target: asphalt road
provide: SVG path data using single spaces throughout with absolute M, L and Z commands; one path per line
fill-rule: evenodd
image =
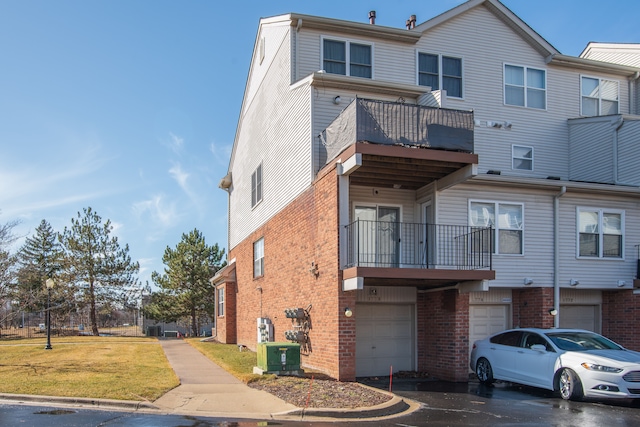
M 336 421 L 331 423 L 313 422 L 304 419 L 292 421 L 258 420 L 240 420 L 172 415 L 164 415 L 83 409 L 69 407 L 65 408 L 19 405 L 8 403 L 0 405 L 0 426 L 43 427 L 54 426 L 77 427 L 149 426 L 158 427 L 238 427 L 279 426 L 287 427 L 330 426 L 334 427 L 353 426 L 395 427 L 470 426 L 565 426 L 588 427 L 594 426 L 623 427 L 640 426 L 640 402 L 604 402 L 592 401 L 568 402 L 547 391 L 504 383 L 499 383 L 489 388 L 476 383 L 460 384 L 413 380 L 406 380 L 393 383 L 393 391 L 398 395 L 422 402 L 422 408 L 409 415 L 392 419 L 361 422 L 353 419 Z M 389 385 L 380 380 L 375 386 L 387 389 Z

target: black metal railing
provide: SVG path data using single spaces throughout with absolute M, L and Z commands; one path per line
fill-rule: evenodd
M 346 267 L 419 268 L 441 268 L 471 270 L 492 268 L 493 229 L 489 227 L 480 227 L 448 225 L 360 220 L 345 226 L 346 252 Z
M 474 149 L 474 113 L 469 111 L 446 109 L 410 104 L 356 98 L 352 103 L 343 110 L 340 114 L 319 136 L 320 141 L 326 148 L 327 162 L 331 160 L 347 147 L 357 142 L 364 141 L 369 143 L 389 145 L 400 145 L 472 153 Z

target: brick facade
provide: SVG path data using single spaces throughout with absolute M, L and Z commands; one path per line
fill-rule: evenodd
M 339 268 L 338 183 L 335 167 L 326 169 L 316 180 L 312 186 L 241 243 L 232 249 L 229 256 L 236 259 L 237 289 L 237 342 L 255 351 L 257 340 L 256 318 L 261 317 L 269 318 L 274 326 L 274 341 L 285 342 L 284 331 L 293 329 L 292 319 L 285 318 L 285 308 L 303 308 L 309 312 L 309 344 L 302 347 L 301 363 L 304 367 L 317 369 L 341 380 L 353 380 L 355 376 L 355 319 L 346 318 L 343 313 L 345 307 L 356 305 L 354 292 L 343 292 L 341 288 L 341 272 Z M 264 277 L 253 278 L 253 242 L 264 237 Z M 315 265 L 318 269 L 318 275 L 311 272 Z
M 432 376 L 443 380 L 461 382 L 468 380 L 469 324 L 469 301 L 468 294 L 462 294 L 454 289 L 436 292 L 418 293 L 417 304 L 417 324 L 418 370 L 426 372 Z
M 637 325 L 640 324 L 640 295 L 635 295 L 632 290 L 625 291 L 603 291 L 602 318 L 602 334 L 629 349 L 640 351 L 640 335 L 637 331 Z
M 224 314 L 221 316 L 217 314 L 214 334 L 219 342 L 226 343 L 236 343 L 236 290 L 235 282 L 225 282 L 222 284 L 217 286 L 216 293 L 216 301 L 218 301 L 218 289 L 224 289 L 224 295 L 225 299 L 224 304 Z M 217 313 L 218 307 L 217 306 L 216 311 Z
M 554 327 L 554 317 L 549 314 L 549 310 L 554 307 L 554 289 L 550 287 L 533 287 L 529 288 L 514 289 L 512 292 L 512 300 L 513 322 L 514 327 L 550 328 Z

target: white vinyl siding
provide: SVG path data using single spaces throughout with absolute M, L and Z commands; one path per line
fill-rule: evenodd
M 233 179 L 229 200 L 229 249 L 232 249 L 291 201 L 310 186 L 313 177 L 312 158 L 312 145 L 316 139 L 311 132 L 311 89 L 308 85 L 290 86 L 290 53 L 291 41 L 288 36 L 284 38 L 278 29 L 270 27 L 265 40 L 265 59 L 259 67 L 254 63 L 248 79 L 251 83 L 252 97 L 250 101 L 245 97 L 230 166 Z M 251 209 L 251 176 L 261 162 L 263 170 L 263 195 L 269 196 Z M 264 66 L 271 67 L 259 83 L 254 81 L 254 73 L 261 73 Z M 268 35 L 272 33 L 276 36 L 273 41 Z M 282 159 L 286 159 L 286 167 L 283 167 Z M 289 25 L 285 24 L 287 31 L 291 29 Z
M 524 245 L 523 255 L 510 255 L 494 254 L 492 260 L 492 269 L 499 273 L 491 283 L 491 287 L 522 287 L 524 277 L 533 277 L 534 283 L 543 284 L 551 284 L 553 280 L 553 254 L 550 246 L 553 241 L 553 195 L 545 192 L 519 189 L 512 191 L 507 191 L 503 188 L 494 188 L 490 186 L 467 185 L 463 184 L 441 192 L 437 198 L 436 215 L 435 223 L 448 225 L 466 224 L 469 219 L 469 200 L 490 201 L 498 200 L 505 203 L 525 206 L 523 232 L 525 237 L 523 241 Z M 575 246 L 571 253 L 575 260 Z
M 640 239 L 640 215 L 635 202 L 613 196 L 597 195 L 584 195 L 580 197 L 576 195 L 566 194 L 560 200 L 560 232 L 559 241 L 560 265 L 561 265 L 559 281 L 562 286 L 569 287 L 570 279 L 579 280 L 579 289 L 598 289 L 617 288 L 617 280 L 630 280 L 635 277 L 637 266 L 636 248 L 634 246 Z M 600 258 L 576 256 L 579 246 L 578 229 L 578 208 L 591 207 L 597 207 L 606 206 L 608 212 L 624 212 L 624 227 L 623 252 L 627 255 L 623 258 L 608 258 L 600 262 L 594 262 Z
M 357 39 L 341 34 L 330 35 L 311 29 L 307 29 L 303 26 L 300 32 L 296 34 L 297 45 L 296 66 L 295 82 L 301 80 L 313 73 L 323 69 L 322 41 L 325 37 L 332 40 L 341 40 L 363 45 L 371 45 L 372 63 L 372 77 L 376 80 L 410 84 L 416 83 L 414 59 L 415 53 L 414 46 L 404 43 L 399 43 L 387 40 L 375 40 L 375 42 Z M 407 67 L 399 67 L 398 64 L 407 63 Z
M 640 174 L 638 174 L 638 165 L 640 161 L 640 144 L 636 143 L 640 140 L 640 118 L 631 116 L 601 116 L 569 120 L 569 145 L 571 162 L 569 179 L 577 181 L 640 186 Z M 594 163 L 594 153 L 597 153 L 597 161 Z M 620 127 L 620 119 L 625 120 Z

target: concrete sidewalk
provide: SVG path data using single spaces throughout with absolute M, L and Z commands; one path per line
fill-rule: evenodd
M 209 416 L 221 416 L 235 418 L 251 418 L 270 419 L 277 414 L 285 414 L 298 408 L 264 391 L 253 389 L 234 377 L 209 359 L 182 339 L 161 339 L 160 342 L 170 364 L 180 379 L 180 386 L 168 392 L 153 403 L 159 409 L 170 413 Z
M 182 339 L 159 339 L 170 364 L 180 379 L 181 385 L 167 393 L 153 403 L 158 410 L 169 413 L 217 417 L 263 419 L 306 419 L 325 420 L 348 419 L 368 420 L 394 417 L 412 412 L 419 408 L 419 404 L 394 395 L 390 401 L 374 407 L 351 409 L 319 408 L 300 408 L 288 403 L 265 391 L 253 389 L 234 377 Z

